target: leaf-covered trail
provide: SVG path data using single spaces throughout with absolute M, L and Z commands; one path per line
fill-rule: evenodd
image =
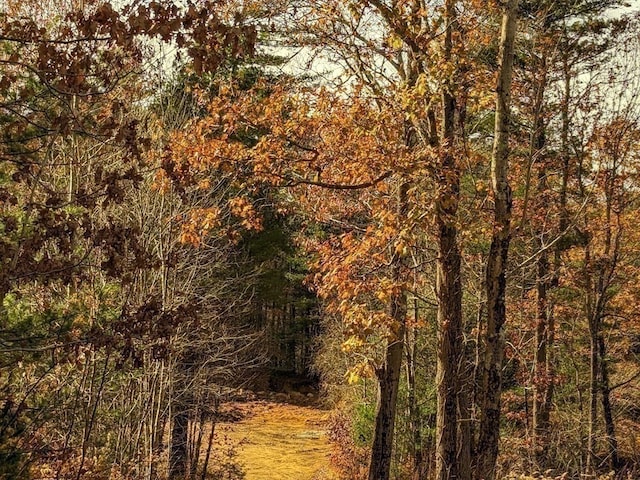
M 219 424 L 216 428 L 216 437 L 218 442 L 226 442 L 236 447 L 238 461 L 246 475 L 245 480 L 331 480 L 335 478 L 329 470 L 329 457 L 331 449 L 326 430 L 329 412 L 315 407 L 260 401 L 237 403 L 230 406 L 234 410 L 241 411 L 242 417 L 239 421 Z

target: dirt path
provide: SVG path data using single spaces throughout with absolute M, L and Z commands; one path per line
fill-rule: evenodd
M 236 422 L 219 424 L 216 428 L 216 437 L 218 442 L 224 441 L 236 448 L 238 461 L 246 475 L 245 480 L 335 480 L 329 469 L 329 457 L 331 448 L 326 433 L 326 426 L 329 412 L 312 407 L 262 401 L 231 404 L 230 409 L 242 411 L 242 419 Z

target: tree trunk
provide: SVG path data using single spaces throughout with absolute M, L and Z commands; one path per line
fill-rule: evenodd
M 597 408 L 599 365 L 597 350 L 597 341 L 592 334 L 590 345 L 590 402 L 587 447 L 587 454 L 586 473 L 594 473 L 597 463 L 596 450 Z
M 213 411 L 210 417 L 210 430 L 207 442 L 207 448 L 204 460 L 202 469 L 201 480 L 206 480 L 208 473 L 208 467 L 213 447 L 213 442 L 215 434 L 215 429 L 217 421 L 217 417 L 219 404 L 219 399 L 217 395 L 214 398 L 213 407 Z
M 591 367 L 590 384 L 591 397 L 590 403 L 587 470 L 589 474 L 597 470 L 596 441 L 597 399 L 599 393 L 602 397 L 602 402 L 608 451 L 608 460 L 610 467 L 615 471 L 619 463 L 615 430 L 610 397 L 610 389 L 606 355 L 606 347 L 603 334 L 603 324 L 611 297 L 609 292 L 617 265 L 620 248 L 621 229 L 620 225 L 619 212 L 614 212 L 614 192 L 616 181 L 618 164 L 615 160 L 605 179 L 604 189 L 605 197 L 604 239 L 602 254 L 592 262 L 590 245 L 588 241 L 585 248 L 585 275 L 587 282 L 586 312 L 589 322 Z M 613 216 L 617 215 L 617 228 L 613 226 Z M 595 268 L 595 281 L 590 274 Z
M 506 270 L 509 245 L 511 237 L 511 191 L 507 178 L 509 149 L 508 142 L 509 133 L 510 99 L 511 82 L 513 66 L 513 54 L 516 25 L 517 0 L 510 0 L 505 7 L 502 21 L 500 51 L 500 62 L 496 92 L 495 133 L 491 169 L 491 179 L 495 202 L 492 241 L 486 267 L 487 323 L 485 335 L 485 350 L 481 392 L 481 417 L 477 453 L 476 478 L 486 480 L 494 479 L 498 452 L 500 429 L 500 413 L 502 381 L 501 375 L 504 353 L 504 325 L 506 317 L 505 297 L 506 289 Z
M 463 352 L 463 357 L 458 372 L 459 377 L 458 410 L 458 429 L 457 433 L 458 451 L 457 461 L 458 463 L 458 478 L 463 479 L 472 479 L 473 465 L 472 456 L 473 442 L 471 419 L 472 417 L 473 379 L 474 381 L 471 357 L 466 348 Z
M 598 330 L 596 308 L 593 298 L 593 282 L 590 270 L 591 268 L 591 254 L 590 245 L 586 244 L 584 254 L 584 268 L 586 283 L 586 313 L 589 324 L 590 348 L 590 373 L 589 377 L 590 393 L 587 447 L 587 455 L 585 469 L 586 473 L 594 473 L 597 461 L 596 452 L 597 403 L 599 372 L 599 360 L 597 340 L 597 334 Z
M 549 362 L 550 308 L 548 300 L 548 292 L 550 288 L 551 278 L 548 253 L 545 249 L 546 236 L 544 225 L 535 225 L 536 246 L 540 251 L 536 263 L 536 323 L 533 382 L 532 410 L 533 456 L 537 465 L 542 468 L 546 460 L 548 449 L 549 425 L 550 414 L 549 389 L 550 385 L 548 368 Z M 544 52 L 539 61 L 540 77 L 537 84 L 534 112 L 534 130 L 532 134 L 531 150 L 532 160 L 535 155 L 541 156 L 539 161 L 541 165 L 538 174 L 538 183 L 537 188 L 538 196 L 537 209 L 541 214 L 549 209 L 548 195 L 546 155 L 543 153 L 546 147 L 546 130 L 543 111 L 544 99 L 547 82 L 547 61 Z
M 411 442 L 409 448 L 409 453 L 413 464 L 412 468 L 414 480 L 420 480 L 422 476 L 424 467 L 421 427 L 421 419 L 416 397 L 416 364 L 418 337 L 418 329 L 417 325 L 419 320 L 418 299 L 413 299 L 413 306 L 414 326 L 407 327 L 406 332 L 405 350 L 406 362 L 408 416 L 411 433 Z
M 436 292 L 438 301 L 437 324 L 437 366 L 436 379 L 437 401 L 436 426 L 436 480 L 446 480 L 459 479 L 458 450 L 458 410 L 459 378 L 458 369 L 461 364 L 463 351 L 462 318 L 461 254 L 458 246 L 456 221 L 459 199 L 459 173 L 452 151 L 454 147 L 454 122 L 455 102 L 452 85 L 443 86 L 443 150 L 437 178 L 439 191 L 436 202 L 438 242 L 438 251 L 436 279 Z M 445 61 L 452 61 L 452 33 L 455 20 L 455 5 L 453 0 L 446 0 L 445 5 Z
M 440 218 L 439 233 L 439 255 L 437 269 L 437 293 L 439 301 L 437 319 L 438 326 L 437 343 L 437 372 L 436 377 L 437 399 L 436 434 L 436 480 L 458 479 L 457 451 L 458 393 L 458 366 L 461 360 L 462 343 L 461 312 L 460 254 L 457 243 L 457 231 L 454 226 L 445 224 Z
M 390 315 L 396 325 L 396 329 L 393 333 L 393 338 L 388 341 L 386 352 L 385 363 L 376 373 L 379 386 L 375 426 L 368 478 L 370 480 L 389 480 L 393 444 L 395 416 L 397 404 L 397 396 L 401 372 L 405 333 L 407 308 L 405 290 L 400 290 L 392 296 L 390 304 Z M 406 197 L 408 186 L 405 182 L 399 186 L 397 210 L 400 218 L 405 218 L 407 205 Z M 397 252 L 392 260 L 393 266 L 393 277 L 395 282 L 400 282 L 402 271 L 402 257 Z
M 604 420 L 608 451 L 608 458 L 609 468 L 614 471 L 619 470 L 619 466 L 618 446 L 610 398 L 610 386 L 606 356 L 606 346 L 604 337 L 601 333 L 598 338 L 598 350 L 600 363 L 601 377 L 600 387 L 601 391 Z
M 536 325 L 536 348 L 534 353 L 533 406 L 533 437 L 534 455 L 536 463 L 540 468 L 544 467 L 547 457 L 550 414 L 550 405 L 546 402 L 550 385 L 548 366 L 549 308 L 548 303 L 548 292 L 550 272 L 547 252 L 542 252 L 539 256 L 537 262 L 537 272 L 536 285 L 537 299 L 536 308 L 537 312 Z M 538 245 L 542 248 L 542 242 Z
M 375 427 L 368 480 L 385 480 L 389 478 L 393 440 L 398 387 L 402 360 L 403 342 L 398 338 L 387 347 L 385 365 L 377 373 L 379 388 Z
M 468 375 L 464 361 L 464 342 L 462 312 L 461 254 L 458 244 L 458 231 L 456 223 L 458 211 L 460 172 L 454 157 L 456 144 L 455 137 L 456 86 L 453 75 L 445 83 L 442 90 L 443 120 L 440 164 L 438 168 L 438 195 L 436 200 L 438 243 L 438 252 L 436 277 L 436 291 L 438 302 L 437 365 L 436 380 L 437 402 L 436 425 L 436 452 L 435 467 L 437 480 L 454 479 L 467 480 L 471 478 L 471 437 L 469 396 L 463 391 Z M 456 19 L 455 1 L 449 0 L 445 2 L 445 23 L 444 54 L 446 61 L 453 62 L 453 33 L 456 28 Z
M 175 403 L 173 406 L 174 410 L 172 418 L 171 442 L 169 460 L 169 480 L 185 480 L 188 468 L 188 432 L 189 416 L 185 409 Z

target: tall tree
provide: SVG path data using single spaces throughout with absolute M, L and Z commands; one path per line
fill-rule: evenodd
M 491 183 L 494 196 L 494 219 L 492 239 L 486 270 L 487 306 L 487 321 L 480 401 L 481 417 L 475 473 L 476 478 L 489 480 L 495 478 L 495 473 L 500 432 L 501 401 L 503 357 L 505 348 L 504 327 L 506 316 L 505 300 L 506 294 L 507 259 L 511 234 L 511 213 L 512 201 L 508 175 L 511 83 L 514 57 L 514 48 L 518 0 L 510 0 L 504 7 L 501 31 L 498 74 L 496 93 L 495 135 L 491 165 Z
M 435 476 L 436 480 L 468 479 L 469 467 L 458 460 L 459 442 L 466 448 L 470 448 L 470 438 L 462 439 L 458 437 L 460 418 L 461 386 L 460 369 L 463 358 L 461 254 L 458 244 L 457 214 L 459 201 L 459 183 L 460 171 L 456 161 L 455 111 L 456 107 L 455 87 L 452 76 L 442 86 L 442 149 L 441 158 L 438 166 L 436 212 L 438 247 L 436 282 L 436 292 L 438 300 L 438 337 L 436 382 L 437 394 L 436 443 L 436 469 Z M 453 46 L 456 21 L 456 9 L 454 0 L 447 0 L 444 7 L 444 61 L 450 64 L 453 60 Z
M 532 403 L 532 439 L 533 455 L 540 468 L 544 467 L 549 451 L 552 401 L 556 377 L 553 357 L 555 350 L 557 297 L 562 287 L 563 252 L 582 241 L 580 231 L 572 227 L 575 223 L 571 216 L 569 196 L 572 166 L 570 138 L 571 122 L 570 111 L 579 100 L 573 97 L 572 87 L 580 83 L 576 80 L 577 72 L 604 48 L 606 35 L 602 35 L 607 23 L 596 17 L 617 2 L 574 2 L 559 4 L 552 2 L 540 1 L 536 2 L 521 2 L 523 30 L 527 31 L 528 49 L 521 51 L 524 77 L 520 77 L 517 86 L 524 109 L 518 109 L 522 114 L 528 110 L 530 128 L 527 171 L 524 176 L 525 191 L 522 203 L 522 220 L 517 232 L 524 233 L 523 227 L 528 227 L 527 235 L 519 238 L 530 242 L 533 253 L 524 263 L 535 262 L 535 280 L 524 279 L 524 291 L 528 291 L 527 283 L 534 282 L 536 296 L 535 341 L 532 375 L 533 392 Z

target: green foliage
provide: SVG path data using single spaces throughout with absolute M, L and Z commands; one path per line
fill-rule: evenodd
M 13 418 L 4 418 L 8 415 L 1 415 L 0 420 L 0 480 L 25 480 L 30 478 L 29 471 L 26 467 L 27 461 L 27 456 L 19 451 L 16 447 L 19 439 L 24 428 L 13 428 L 7 424 Z
M 376 408 L 375 402 L 362 402 L 354 405 L 352 412 L 353 419 L 352 428 L 352 434 L 354 443 L 360 447 L 371 445 L 373 438 L 374 428 L 375 424 Z

